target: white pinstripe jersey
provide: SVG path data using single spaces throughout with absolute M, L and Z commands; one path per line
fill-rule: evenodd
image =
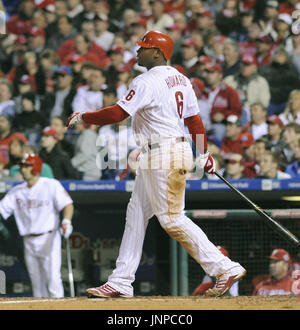
M 10 215 L 14 214 L 20 235 L 23 236 L 30 234 L 36 234 L 45 233 L 51 230 L 56 230 L 59 226 L 59 213 L 64 207 L 74 202 L 58 180 L 44 177 L 40 177 L 36 183 L 30 189 L 26 182 L 19 184 L 11 189 L 3 198 L 0 202 L 0 211 L 3 218 L 7 219 Z
M 123 98 L 116 103 L 132 116 L 132 123 L 133 131 L 137 144 L 141 145 L 147 142 L 167 137 L 180 137 L 185 135 L 184 122 L 184 118 L 190 117 L 199 113 L 197 99 L 189 79 L 174 68 L 170 66 L 156 66 L 135 78 L 129 87 L 128 91 Z

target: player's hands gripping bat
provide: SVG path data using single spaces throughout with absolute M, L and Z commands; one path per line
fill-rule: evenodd
M 197 157 L 196 162 L 196 166 L 201 169 L 205 172 L 209 174 L 214 174 L 216 169 L 216 166 L 215 161 L 208 151 L 206 153 L 201 155 Z
M 64 238 L 68 239 L 71 234 L 73 230 L 73 227 L 70 220 L 65 218 L 66 219 L 63 219 L 60 230 L 61 230 L 61 234 Z

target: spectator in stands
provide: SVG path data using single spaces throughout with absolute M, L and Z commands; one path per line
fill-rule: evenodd
M 137 148 L 137 146 L 133 138 L 132 128 L 127 126 L 126 120 L 116 124 L 103 126 L 99 129 L 98 134 L 97 145 L 100 149 L 100 154 L 102 158 L 97 160 L 97 165 L 102 171 L 102 175 L 101 179 L 105 180 L 112 179 L 117 179 L 121 177 L 128 175 L 128 156 L 131 151 Z M 105 149 L 106 153 L 104 154 Z
M 257 37 L 256 42 L 256 61 L 259 68 L 266 65 L 270 65 L 272 61 L 272 50 L 274 45 L 272 39 L 269 35 L 265 34 L 262 34 Z
M 108 53 L 111 59 L 111 65 L 105 70 L 106 80 L 109 85 L 111 85 L 116 84 L 118 77 L 119 72 L 118 71 L 119 67 L 120 67 L 124 65 L 124 48 L 122 48 L 116 45 L 113 45 Z
M 109 31 L 109 20 L 107 15 L 105 14 L 99 14 L 101 15 L 96 15 L 94 20 L 95 22 L 95 36 L 94 40 L 97 44 L 98 45 L 106 51 L 108 51 L 111 47 L 113 43 L 114 35 L 113 33 Z
M 83 36 L 87 37 L 90 42 L 91 42 L 95 39 L 96 33 L 95 29 L 95 25 L 94 21 L 86 20 L 87 21 L 83 21 L 81 25 L 81 29 L 80 30 Z
M 202 121 L 204 126 L 207 131 L 211 129 L 212 122 L 211 119 L 211 108 L 207 98 L 207 96 L 205 92 L 205 86 L 204 82 L 200 79 L 196 78 L 191 78 L 190 80 L 197 98 L 198 104 L 199 109 L 201 109 L 201 115 Z M 198 62 L 198 66 L 199 68 L 199 64 Z
M 84 9 L 83 4 L 82 6 L 81 0 L 67 0 L 68 12 L 68 17 L 72 19 L 72 24 L 74 19 L 76 21 L 77 14 L 78 16 Z
M 21 133 L 12 131 L 12 118 L 0 114 L 0 153 L 4 158 L 7 163 L 9 160 L 9 147 L 10 143 L 13 139 L 17 138 L 21 139 L 25 144 L 27 141 L 26 137 Z
M 152 9 L 152 17 L 148 20 L 147 25 L 147 30 L 157 30 L 162 32 L 163 33 L 167 33 L 166 28 L 174 24 L 174 21 L 172 17 L 168 14 L 164 12 L 164 2 L 163 0 L 153 1 L 155 0 L 150 0 L 150 2 Z
M 205 294 L 205 291 L 214 286 L 215 280 L 209 276 L 207 275 L 205 275 L 200 285 L 193 291 L 192 295 L 195 296 L 201 296 Z M 237 282 L 232 285 L 232 286 L 228 291 L 226 294 L 226 296 L 238 296 L 239 294 L 239 287 L 238 282 Z M 229 257 L 229 253 L 227 249 L 225 247 L 221 246 L 217 246 L 217 247 L 222 253 L 224 255 L 227 257 Z
M 288 1 L 281 2 L 280 5 L 280 13 L 287 13 L 291 15 L 297 9 L 299 9 L 299 1 L 295 0 L 286 0 Z
M 272 251 L 270 256 L 269 275 L 255 286 L 253 293 L 254 296 L 263 296 L 286 295 L 291 295 L 295 294 L 299 295 L 300 293 L 299 289 L 293 285 L 295 281 L 289 274 L 289 268 L 291 263 L 291 259 L 290 255 L 286 250 L 282 249 L 276 249 Z
M 50 127 L 54 129 L 56 131 L 58 138 L 59 141 L 63 151 L 65 151 L 69 156 L 71 159 L 74 155 L 74 145 L 75 143 L 70 142 L 67 138 L 65 134 L 67 130 L 65 124 L 65 122 L 63 118 L 59 116 L 54 116 L 56 117 L 51 118 L 50 125 Z
M 127 91 L 130 83 L 131 83 L 132 80 L 134 75 L 131 65 L 127 64 L 124 64 L 118 68 L 118 74 L 116 86 L 117 92 L 117 99 L 119 99 L 124 96 L 124 95 Z
M 44 72 L 46 81 L 45 80 L 46 86 L 46 92 L 53 92 L 55 88 L 55 74 L 60 63 L 60 60 L 55 50 L 51 49 L 45 49 L 40 55 L 40 63 L 42 68 Z
M 212 12 L 204 7 L 201 6 L 201 8 L 198 8 L 195 12 L 195 24 L 193 29 L 191 30 L 197 30 L 205 37 L 212 32 L 216 32 L 217 30 Z
M 262 29 L 260 25 L 257 21 L 255 21 L 249 26 L 248 31 L 248 40 L 243 42 L 239 42 L 240 55 L 248 54 L 249 55 L 254 55 L 255 57 L 257 46 L 257 39 L 262 33 Z
M 134 22 L 132 22 L 129 28 L 129 34 L 128 39 L 126 43 L 126 48 L 134 55 L 139 47 L 136 43 L 139 39 L 140 41 L 146 32 L 146 28 L 147 22 L 145 19 L 141 18 L 138 21 Z M 173 40 L 175 44 L 176 40 L 171 37 Z
M 174 23 L 174 24 L 166 28 L 167 32 L 167 33 L 174 42 L 174 46 L 172 55 L 171 59 L 171 63 L 174 64 L 176 63 L 181 64 L 182 62 L 182 45 L 184 38 L 182 29 L 178 24 Z
M 38 10 L 34 12 L 32 20 L 32 25 L 37 28 L 46 32 L 46 37 L 47 35 L 47 26 L 48 24 L 45 12 L 41 10 Z
M 7 166 L 7 164 L 3 156 L 0 153 L 0 180 L 6 181 L 11 180 L 12 180 L 12 179 L 9 174 L 9 169 L 5 166 Z
M 292 50 L 293 48 L 293 41 L 291 33 L 291 26 L 293 22 L 292 16 L 286 13 L 282 13 L 278 15 L 275 30 L 276 28 L 276 35 L 272 36 L 274 40 L 276 45 L 284 47 L 284 49 L 288 52 Z
M 88 78 L 87 85 L 82 87 L 78 88 L 72 103 L 72 107 L 74 112 L 81 111 L 85 111 L 88 109 L 91 111 L 96 110 L 102 107 L 103 101 L 103 94 L 102 90 L 106 87 L 105 83 L 106 79 L 103 72 L 101 68 L 94 66 Z
M 212 58 L 208 56 L 203 55 L 198 58 L 197 66 L 195 74 L 195 76 L 204 82 L 204 84 L 207 84 L 206 79 L 206 74 L 205 70 L 214 62 Z
M 286 168 L 285 172 L 292 176 L 290 177 L 296 178 L 300 177 L 300 154 L 300 140 L 298 137 L 298 139 L 294 141 L 290 144 L 290 148 L 294 151 L 294 155 L 293 157 L 294 161 L 286 167 Z
M 73 55 L 77 55 L 81 56 L 87 62 L 91 62 L 100 67 L 104 68 L 108 65 L 108 60 L 105 51 L 93 41 L 90 41 L 87 36 L 78 33 L 74 39 L 70 39 L 64 42 L 57 50 L 59 56 L 61 60 L 63 65 L 69 65 L 69 62 Z
M 254 56 L 246 54 L 242 56 L 242 62 L 241 69 L 240 73 L 226 77 L 223 81 L 226 83 L 237 91 L 241 102 L 243 107 L 242 124 L 245 125 L 250 119 L 250 105 L 256 103 L 261 103 L 264 107 L 268 107 L 270 99 L 270 92 L 269 85 L 266 79 L 260 75 L 257 71 L 257 65 L 256 60 Z
M 13 125 L 16 130 L 22 132 L 26 137 L 29 142 L 34 145 L 38 144 L 40 140 L 40 134 L 42 130 L 46 123 L 46 118 L 43 113 L 35 109 L 35 92 L 29 92 L 22 94 L 22 98 L 21 102 L 22 106 L 22 112 L 16 115 L 13 122 Z
M 220 154 L 220 150 L 222 142 L 214 137 L 213 136 L 209 136 L 207 140 L 207 149 L 210 153 L 211 154 L 215 155 Z
M 137 21 L 139 19 L 139 15 L 138 11 L 132 8 L 126 8 L 123 13 L 122 17 L 121 26 L 120 32 L 124 34 L 125 35 L 129 35 L 130 33 L 130 28 L 132 23 Z
M 266 149 L 270 150 L 276 154 L 278 154 L 283 147 L 284 142 L 283 141 L 282 137 L 282 133 L 284 125 L 279 116 L 274 115 L 267 118 L 268 130 L 268 134 L 266 137 Z
M 240 11 L 240 25 L 238 30 L 231 32 L 229 36 L 233 39 L 240 43 L 244 42 L 248 42 L 250 38 L 249 35 L 249 30 L 255 19 L 255 13 L 253 9 L 247 9 Z
M 300 136 L 300 125 L 294 122 L 291 122 L 283 127 L 282 135 L 283 141 L 283 145 L 281 149 L 277 152 L 277 158 L 279 162 L 280 166 L 283 170 L 290 164 L 294 161 L 294 151 L 293 144 L 297 141 Z
M 255 146 L 255 142 L 252 144 L 246 144 L 243 148 L 243 154 L 244 172 L 244 176 L 247 178 L 252 178 L 256 177 L 257 169 L 255 159 L 255 152 L 254 154 Z
M 298 124 L 300 124 L 300 89 L 295 89 L 290 92 L 286 105 L 284 112 L 279 115 L 279 117 L 282 121 L 285 126 L 289 123 L 294 122 Z
M 262 18 L 260 20 L 259 18 L 259 23 L 261 26 L 264 34 L 268 35 L 269 34 L 273 35 L 276 33 L 275 28 L 275 26 L 279 12 L 279 2 L 274 0 L 268 0 L 266 2 Z
M 50 36 L 47 40 L 47 48 L 53 49 L 56 50 L 66 41 L 70 39 L 75 38 L 77 31 L 72 25 L 72 20 L 69 16 L 65 15 L 64 16 L 60 16 L 57 21 L 57 33 L 54 33 L 56 34 Z
M 244 178 L 244 169 L 245 169 L 243 161 L 243 156 L 240 154 L 231 154 L 226 157 L 225 158 L 225 168 L 224 177 L 228 179 L 240 179 Z
M 268 109 L 268 115 L 279 114 L 285 109 L 286 103 L 288 99 L 289 93 L 293 90 L 299 88 L 300 84 L 300 79 L 297 70 L 291 62 L 291 60 L 288 54 L 284 48 L 280 45 L 274 52 L 271 65 L 261 68 L 260 73 L 268 82 L 270 89 L 271 96 L 270 103 Z
M 52 127 L 47 127 L 43 129 L 43 134 L 41 140 L 41 149 L 39 155 L 43 161 L 47 163 L 52 169 L 54 174 L 54 177 L 59 180 L 78 179 L 79 176 L 75 168 L 72 166 L 71 161 L 67 153 L 62 150 L 59 142 L 57 133 Z
M 35 5 L 33 1 L 29 0 L 24 0 L 22 3 L 20 2 L 17 9 L 17 13 L 11 16 L 7 23 L 7 31 L 8 33 L 17 34 L 27 34 L 30 32 L 32 25 L 32 17 L 35 10 Z
M 223 8 L 216 15 L 215 19 L 216 25 L 218 29 L 223 35 L 227 36 L 231 33 L 233 33 L 239 30 L 240 25 L 239 8 L 239 1 L 237 0 L 225 0 Z
M 222 65 L 224 62 L 225 57 L 224 56 L 224 45 L 227 38 L 225 36 L 219 35 L 214 35 L 216 36 L 212 36 L 210 44 L 212 53 L 211 52 L 211 57 L 212 57 L 214 61 Z M 224 71 L 224 66 L 223 68 L 223 76 L 224 78 L 226 74 Z M 206 48 L 202 51 L 205 52 Z
M 29 41 L 28 39 L 29 45 L 29 50 L 33 52 L 37 55 L 41 54 L 46 47 L 46 33 L 45 31 L 34 26 L 31 30 L 29 36 Z
M 266 141 L 263 139 L 256 139 L 258 140 L 254 141 L 254 149 L 253 151 L 255 163 L 256 173 L 258 174 L 260 173 L 260 169 L 259 164 L 261 160 L 263 155 L 266 151 Z
M 13 98 L 13 87 L 11 83 L 7 80 L 5 79 L 1 79 L 0 82 L 0 114 L 6 116 L 14 116 L 16 112 L 16 106 L 15 102 Z
M 32 79 L 33 87 L 33 91 L 37 93 L 40 96 L 44 96 L 46 89 L 46 77 L 42 67 L 39 62 L 38 57 L 35 53 L 31 52 L 25 52 L 23 63 L 17 66 L 12 68 L 11 72 L 9 74 L 9 80 L 13 82 L 15 90 L 16 90 L 18 84 L 22 76 L 27 75 Z
M 72 25 L 77 29 L 75 30 L 80 31 L 81 23 L 85 20 L 93 20 L 95 16 L 94 7 L 94 0 L 83 0 L 82 3 L 83 9 L 82 11 L 80 7 L 79 13 L 73 16 L 72 19 Z
M 22 160 L 23 154 L 24 141 L 18 138 L 13 138 L 15 139 L 12 139 L 9 145 L 9 161 L 6 165 L 6 168 L 10 170 L 11 167 L 15 165 L 18 165 L 21 160 Z
M 72 166 L 78 170 L 81 173 L 82 179 L 88 181 L 99 180 L 101 176 L 101 170 L 97 166 L 96 160 L 97 152 L 96 141 L 97 143 L 97 127 L 94 125 L 90 125 L 83 123 L 81 123 L 75 126 L 80 133 L 75 146 L 74 155 L 71 160 Z
M 19 164 L 15 164 L 9 168 L 9 178 L 15 181 L 23 181 L 23 177 L 20 171 L 20 167 Z M 43 161 L 41 176 L 45 177 L 54 178 L 53 172 L 50 166 L 44 162 Z M 25 154 L 31 154 L 33 153 L 38 154 L 35 152 L 35 148 L 28 143 L 24 144 L 23 145 L 21 150 L 22 154 L 22 159 Z M 21 153 L 19 148 L 17 151 L 19 157 Z M 17 139 L 13 140 L 14 141 Z
M 267 110 L 266 109 L 261 103 L 255 103 L 250 106 L 251 121 L 248 123 L 243 127 L 243 131 L 249 131 L 252 133 L 254 140 L 258 139 L 268 134 L 267 114 Z
M 198 46 L 196 42 L 192 39 L 188 39 L 184 40 L 182 44 L 182 60 L 183 58 L 182 64 L 186 72 L 188 77 L 194 77 L 197 69 L 198 53 Z
M 293 46 L 292 50 L 289 51 L 289 56 L 290 54 L 293 63 L 297 69 L 298 71 L 298 75 L 300 78 L 300 34 L 293 34 L 292 37 Z
M 271 151 L 267 150 L 262 156 L 259 163 L 260 171 L 259 176 L 260 178 L 279 179 L 290 179 L 291 177 L 289 174 L 285 173 L 279 169 L 279 166 L 277 158 L 275 154 Z
M 234 115 L 239 118 L 241 115 L 242 109 L 241 105 L 237 91 L 225 83 L 222 79 L 222 69 L 220 65 L 216 64 L 212 64 L 207 67 L 205 71 L 206 75 L 206 82 L 210 90 L 208 94 L 208 101 L 211 107 L 211 112 L 212 127 L 214 131 L 214 135 L 221 140 L 222 140 L 225 134 L 225 123 L 227 116 Z
M 14 98 L 16 113 L 21 113 L 22 109 L 21 102 L 21 95 L 24 93 L 31 91 L 33 92 L 33 82 L 31 78 L 27 75 L 23 75 L 25 76 L 22 76 L 17 86 L 18 93 L 17 91 L 16 95 Z M 40 109 L 40 101 L 38 96 L 36 94 L 35 105 L 37 109 Z
M 42 102 L 41 106 L 41 110 L 45 115 L 48 121 L 53 117 L 60 116 L 66 120 L 73 110 L 72 105 L 73 100 L 76 94 L 76 90 L 73 86 L 73 76 L 71 68 L 64 66 L 60 66 L 56 71 L 55 77 L 56 79 L 56 87 L 55 91 L 46 94 Z
M 223 75 L 224 78 L 231 75 L 239 74 L 241 65 L 240 54 L 239 46 L 237 42 L 235 40 L 231 39 L 227 39 L 224 43 L 224 62 L 222 63 Z
M 254 143 L 254 138 L 250 132 L 242 132 L 241 123 L 239 119 L 236 115 L 229 115 L 226 120 L 226 129 L 225 136 L 222 143 L 221 150 L 221 154 L 225 155 L 226 154 L 231 154 L 233 153 L 243 155 L 244 148 L 249 146 Z

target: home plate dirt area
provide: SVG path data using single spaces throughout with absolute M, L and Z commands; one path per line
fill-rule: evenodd
M 110 310 L 114 311 L 121 310 L 300 310 L 300 296 L 283 296 L 261 297 L 244 296 L 236 297 L 224 297 L 216 298 L 194 297 L 147 296 L 145 297 L 104 299 L 80 297 L 70 298 L 0 298 L 0 310 Z

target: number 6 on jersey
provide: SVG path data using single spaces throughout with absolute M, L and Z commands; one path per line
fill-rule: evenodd
M 175 94 L 175 97 L 177 105 L 177 111 L 180 118 L 182 118 L 183 110 L 183 93 L 181 91 L 177 91 Z

